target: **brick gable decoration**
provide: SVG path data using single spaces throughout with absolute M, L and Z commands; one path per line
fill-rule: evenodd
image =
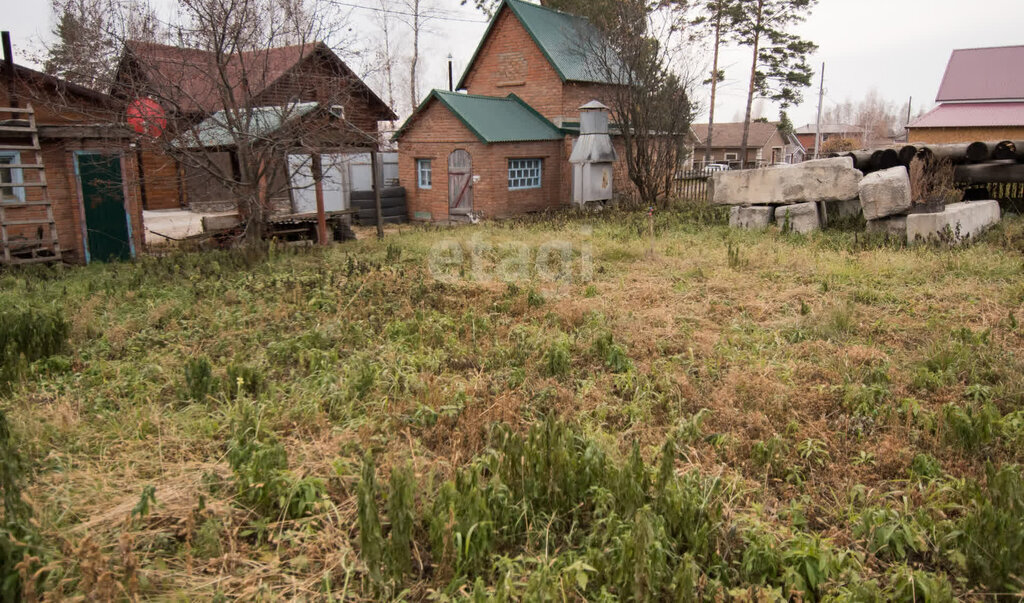
M 399 148 L 399 176 L 406 189 L 411 220 L 455 223 L 479 217 L 503 217 L 568 205 L 572 196 L 572 168 L 567 161 L 579 132 L 579 107 L 595 99 L 608 104 L 612 85 L 582 50 L 580 39 L 600 39 L 600 33 L 586 19 L 519 0 L 503 0 L 457 86 L 467 94 L 433 91 L 395 135 Z M 468 152 L 472 175 L 468 185 L 458 174 L 465 168 L 457 161 L 449 174 L 450 159 L 463 159 Z M 628 180 L 621 160 L 615 167 L 615 187 L 623 187 Z M 419 176 L 427 170 L 431 175 L 429 187 Z M 471 200 L 469 214 L 463 213 L 467 199 Z M 620 141 L 616 145 L 620 157 L 624 152 Z

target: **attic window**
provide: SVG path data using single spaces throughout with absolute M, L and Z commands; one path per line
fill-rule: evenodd
M 345 118 L 345 109 L 343 105 L 331 105 L 329 109 L 330 114 L 335 117 L 344 120 Z

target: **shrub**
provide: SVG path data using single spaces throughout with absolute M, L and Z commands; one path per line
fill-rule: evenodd
M 213 377 L 211 364 L 205 356 L 195 358 L 191 358 L 186 362 L 185 371 L 186 390 L 188 398 L 197 402 L 205 400 L 206 397 L 214 393 L 218 387 L 217 379 Z
M 0 392 L 7 389 L 24 374 L 26 366 L 30 363 L 61 353 L 65 346 L 69 331 L 69 325 L 63 315 L 53 312 L 30 309 L 23 311 L 12 310 L 0 312 Z
M 272 519 L 296 519 L 312 514 L 323 498 L 325 487 L 321 480 L 314 478 L 296 479 L 288 470 L 287 452 L 274 435 L 265 427 L 258 407 L 240 402 L 233 425 L 227 457 L 234 474 L 237 501 L 257 513 L 260 517 Z
M 242 393 L 255 398 L 266 390 L 266 381 L 263 372 L 258 368 L 236 363 L 232 363 L 227 367 L 225 387 L 229 398 L 237 399 Z
M 544 354 L 542 360 L 544 372 L 547 376 L 554 377 L 562 376 L 568 373 L 570 369 L 571 360 L 570 345 L 567 338 L 563 337 L 550 344 Z
M 1024 476 L 1019 466 L 1009 465 L 996 469 L 991 463 L 986 466 L 987 483 L 984 488 L 977 487 L 973 489 L 968 512 L 959 525 L 958 538 L 960 551 L 964 554 L 970 579 L 990 592 L 1005 593 L 1024 591 Z

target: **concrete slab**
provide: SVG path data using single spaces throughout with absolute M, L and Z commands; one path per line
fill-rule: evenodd
M 820 218 L 817 202 L 806 203 L 783 206 L 775 208 L 775 223 L 784 229 L 801 234 L 805 234 L 821 229 Z
M 931 240 L 943 241 L 952 244 L 969 243 L 984 231 L 1000 221 L 1001 215 L 999 203 L 993 200 L 948 204 L 943 212 L 933 213 L 911 214 L 907 216 L 907 236 L 909 242 L 921 242 Z
M 183 239 L 203 232 L 202 221 L 204 217 L 231 215 L 236 212 L 200 213 L 184 209 L 176 209 L 174 210 L 147 210 L 143 212 L 143 218 L 145 230 L 145 238 L 147 245 L 156 245 L 165 244 L 174 239 Z
M 860 183 L 859 196 L 864 215 L 867 220 L 874 220 L 893 215 L 906 213 L 911 207 L 911 186 L 907 169 L 902 166 L 872 173 L 864 177 Z
M 775 212 L 775 208 L 771 206 L 751 206 L 743 207 L 735 206 L 730 209 L 730 227 L 735 228 L 752 230 L 765 229 L 771 224 Z
M 788 205 L 809 202 L 840 201 L 854 199 L 858 197 L 858 186 L 863 175 L 860 171 L 852 168 L 851 158 L 837 158 L 824 163 L 810 162 L 782 169 L 763 169 L 717 172 L 712 175 L 710 197 L 713 203 L 723 205 Z
M 867 221 L 867 223 L 865 231 L 870 234 L 883 234 L 905 240 L 907 236 L 907 216 L 892 216 L 890 217 Z

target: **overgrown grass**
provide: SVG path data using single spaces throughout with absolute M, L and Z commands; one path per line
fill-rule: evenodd
M 0 463 L 5 508 L 0 544 L 3 597 L 484 600 L 982 600 L 1023 590 L 1024 334 L 1018 323 L 1024 298 L 1024 221 L 1012 217 L 970 248 L 908 247 L 835 229 L 805 237 L 776 232 L 729 232 L 721 209 L 691 206 L 655 213 L 655 256 L 650 259 L 646 212 L 563 213 L 456 229 L 421 227 L 327 249 L 268 248 L 234 252 L 177 253 L 128 264 L 38 268 L 0 273 Z M 463 250 L 461 262 L 432 273 L 436 249 Z M 539 249 L 566 249 L 568 265 L 535 264 Z

